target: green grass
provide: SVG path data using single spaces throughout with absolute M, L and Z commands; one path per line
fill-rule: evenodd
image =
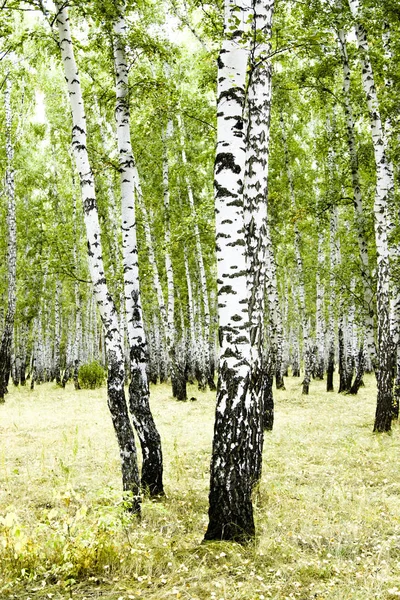
M 74 391 L 71 385 L 64 390 L 47 383 L 34 390 L 12 388 L 5 405 L 0 406 L 0 599 L 37 600 L 66 598 L 116 600 L 140 599 L 222 600 L 305 600 L 393 600 L 400 597 L 400 434 L 396 423 L 391 435 L 372 435 L 376 387 L 371 376 L 357 398 L 324 392 L 325 382 L 312 382 L 310 395 L 303 398 L 299 379 L 287 379 L 287 390 L 275 392 L 276 415 L 274 432 L 266 435 L 262 482 L 254 497 L 257 531 L 256 543 L 243 547 L 230 543 L 201 544 L 207 523 L 209 468 L 215 396 L 190 390 L 198 402 L 175 403 L 166 385 L 152 388 L 152 408 L 163 439 L 167 499 L 156 502 L 144 499 L 141 523 L 125 515 L 121 501 L 119 460 L 104 389 Z

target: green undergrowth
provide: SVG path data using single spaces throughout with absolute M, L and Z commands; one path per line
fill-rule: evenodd
M 33 390 L 12 388 L 0 413 L 0 599 L 37 600 L 65 598 L 119 600 L 137 599 L 228 600 L 345 600 L 400 599 L 400 481 L 398 464 L 400 434 L 397 423 L 391 435 L 373 435 L 372 428 L 376 390 L 372 376 L 366 378 L 366 385 L 356 397 L 325 393 L 324 382 L 312 382 L 310 396 L 302 397 L 300 379 L 288 378 L 286 390 L 276 392 L 276 415 L 274 432 L 266 434 L 262 482 L 254 495 L 257 535 L 255 542 L 245 547 L 230 543 L 201 543 L 207 523 L 209 465 L 215 401 L 213 394 L 188 391 L 198 402 L 179 403 L 172 400 L 169 386 L 152 387 L 152 408 L 163 440 L 166 498 L 158 501 L 143 498 L 141 521 L 127 514 L 121 497 L 118 453 L 106 402 L 105 389 L 75 391 L 71 385 L 64 390 L 48 383 Z

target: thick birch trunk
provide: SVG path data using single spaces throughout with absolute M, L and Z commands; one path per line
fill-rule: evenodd
M 72 146 L 75 160 L 80 179 L 88 248 L 88 263 L 95 296 L 104 327 L 107 355 L 108 377 L 108 402 L 119 447 L 124 490 L 132 494 L 131 509 L 136 512 L 140 512 L 140 488 L 134 435 L 129 419 L 124 390 L 124 361 L 117 312 L 108 290 L 104 272 L 94 179 L 87 152 L 86 119 L 79 77 L 74 55 L 67 8 L 60 3 L 56 2 L 59 42 L 70 101 L 73 122 L 72 135 Z
M 149 399 L 150 395 L 147 375 L 148 359 L 148 348 L 143 323 L 139 278 L 135 207 L 135 183 L 138 178 L 131 146 L 130 131 L 130 117 L 128 93 L 128 67 L 125 48 L 126 25 L 123 13 L 114 24 L 114 61 L 116 77 L 116 113 L 120 176 L 122 216 L 122 232 L 124 276 L 125 303 L 130 354 L 130 369 L 129 404 L 133 421 L 140 441 L 143 457 L 141 482 L 143 489 L 149 492 L 151 496 L 164 494 L 162 481 L 163 469 L 161 441 L 151 413 Z
M 255 429 L 264 411 L 263 407 L 268 398 L 269 411 L 271 408 L 272 383 L 270 376 L 274 369 L 271 359 L 266 365 L 264 349 L 264 325 L 266 276 L 268 265 L 271 278 L 268 282 L 270 291 L 274 294 L 273 298 L 268 297 L 269 301 L 273 300 L 271 315 L 274 328 L 273 336 L 275 356 L 280 374 L 282 358 L 281 343 L 278 351 L 279 323 L 279 300 L 277 294 L 276 273 L 273 272 L 273 257 L 268 218 L 268 182 L 270 123 L 272 92 L 272 64 L 264 59 L 270 54 L 271 48 L 270 42 L 274 1 L 264 2 L 253 0 L 253 40 L 250 54 L 251 60 L 246 109 L 248 114 L 245 181 L 244 190 L 244 218 L 246 241 L 248 311 L 249 318 L 250 336 L 251 375 L 249 389 Z M 254 468 L 256 481 L 261 477 L 261 462 L 263 443 L 263 434 L 259 431 L 254 450 Z M 278 385 L 282 385 L 282 379 L 278 377 Z M 268 418 L 270 426 L 273 419 Z
M 246 75 L 249 53 L 243 41 L 248 15 L 249 6 L 243 2 L 232 7 L 227 3 L 225 7 L 225 38 L 218 58 L 217 127 L 217 153 L 215 163 L 215 180 L 219 331 L 220 351 L 216 415 L 214 432 L 209 502 L 209 522 L 205 539 L 220 539 L 244 541 L 254 536 L 254 523 L 251 497 L 254 484 L 259 474 L 259 459 L 263 437 L 261 431 L 258 399 L 263 392 L 250 384 L 253 365 L 261 363 L 260 357 L 252 353 L 252 344 L 248 324 L 254 340 L 253 351 L 259 350 L 261 337 L 259 329 L 252 329 L 257 316 L 256 308 L 248 294 L 247 262 L 243 249 L 251 237 L 244 238 L 243 191 L 243 181 L 246 164 L 246 151 L 243 116 L 244 110 Z M 257 3 L 253 20 L 255 37 L 259 33 L 257 20 L 267 24 L 266 7 Z M 253 155 L 249 153 L 246 170 Z
M 378 99 L 375 86 L 373 71 L 369 56 L 369 49 L 366 33 L 359 20 L 360 0 L 349 0 L 350 9 L 355 20 L 355 27 L 362 68 L 362 83 L 368 106 L 376 169 L 376 183 L 374 209 L 375 225 L 375 237 L 377 253 L 377 310 L 378 332 L 377 383 L 378 389 L 374 431 L 389 431 L 391 427 L 393 398 L 390 326 L 390 275 L 388 233 L 388 205 L 392 199 L 394 187 L 393 173 L 388 159 L 386 138 L 383 129 Z
M 16 269 L 17 251 L 16 228 L 15 193 L 13 159 L 12 127 L 11 90 L 11 80 L 7 77 L 5 93 L 5 101 L 6 121 L 5 125 L 6 135 L 6 148 L 7 164 L 5 180 L 5 188 L 7 200 L 7 220 L 8 232 L 7 265 L 8 292 L 7 309 L 5 320 L 5 324 L 0 345 L 0 403 L 4 402 L 4 397 L 8 390 L 7 389 L 10 374 L 11 362 L 11 351 L 12 347 L 16 301 Z

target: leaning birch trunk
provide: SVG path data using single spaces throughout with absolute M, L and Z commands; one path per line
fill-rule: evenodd
M 249 388 L 251 375 L 251 343 L 248 324 L 247 263 L 244 251 L 245 244 L 243 210 L 243 183 L 246 161 L 246 149 L 243 114 L 244 110 L 246 77 L 249 53 L 243 38 L 247 29 L 249 5 L 242 0 L 234 5 L 225 4 L 225 34 L 218 60 L 217 119 L 217 147 L 215 163 L 215 185 L 218 301 L 220 354 L 219 362 L 216 411 L 211 464 L 209 506 L 209 520 L 205 540 L 228 540 L 245 541 L 254 536 L 255 531 L 251 496 L 254 484 L 254 452 L 259 452 L 258 440 L 262 441 L 260 434 L 260 424 L 254 417 L 255 408 Z
M 95 295 L 105 332 L 108 373 L 108 402 L 119 447 L 122 471 L 123 489 L 133 495 L 129 500 L 131 511 L 140 512 L 140 487 L 134 436 L 125 400 L 124 385 L 124 360 L 116 308 L 108 290 L 104 271 L 94 179 L 88 157 L 87 146 L 86 119 L 79 77 L 74 55 L 67 8 L 63 4 L 56 2 L 59 42 L 70 101 L 73 122 L 72 135 L 72 146 L 75 160 L 80 179 L 88 248 L 88 265 Z
M 392 201 L 394 187 L 393 174 L 388 158 L 386 138 L 383 129 L 379 104 L 374 81 L 374 75 L 369 56 L 369 49 L 365 29 L 358 20 L 360 8 L 360 0 L 349 0 L 350 9 L 355 20 L 355 27 L 362 68 L 362 83 L 368 106 L 376 170 L 376 183 L 374 207 L 375 235 L 377 258 L 377 298 L 378 348 L 377 367 L 376 372 L 378 389 L 374 431 L 382 432 L 391 430 L 393 394 L 392 385 L 390 321 L 390 275 L 387 212 L 388 214 L 388 204 Z
M 121 195 L 122 217 L 122 235 L 125 301 L 128 338 L 130 350 L 130 370 L 129 403 L 133 421 L 140 441 L 143 456 L 141 482 L 142 488 L 152 496 L 164 494 L 162 479 L 163 471 L 161 440 L 152 416 L 149 400 L 150 394 L 147 374 L 148 358 L 148 347 L 144 329 L 140 290 L 135 209 L 135 180 L 137 176 L 130 138 L 130 117 L 128 93 L 128 67 L 125 46 L 126 25 L 124 15 L 125 4 L 121 3 L 122 12 L 114 24 L 114 60 L 116 79 L 116 113 Z
M 349 152 L 352 184 L 353 190 L 353 199 L 360 260 L 363 286 L 363 293 L 365 309 L 365 320 L 364 324 L 365 334 L 365 359 L 371 368 L 375 363 L 376 359 L 376 352 L 374 336 L 374 297 L 371 280 L 371 272 L 368 253 L 368 245 L 365 227 L 365 217 L 358 164 L 358 155 L 356 143 L 354 119 L 350 96 L 350 79 L 351 75 L 347 51 L 346 38 L 343 30 L 339 30 L 338 35 L 339 45 L 342 57 L 343 73 L 343 93 L 347 135 L 347 143 Z
M 6 150 L 7 164 L 5 180 L 5 188 L 7 200 L 7 220 L 8 236 L 7 259 L 8 299 L 5 323 L 0 346 L 0 403 L 4 402 L 4 397 L 8 390 L 7 389 L 10 374 L 11 362 L 11 353 L 13 337 L 15 311 L 16 305 L 16 268 L 17 252 L 16 227 L 15 194 L 13 161 L 12 126 L 11 93 L 12 86 L 10 78 L 7 77 L 5 93 L 5 101 L 6 121 L 5 125 L 6 137 Z

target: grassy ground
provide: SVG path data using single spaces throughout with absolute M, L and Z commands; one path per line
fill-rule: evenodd
M 27 389 L 11 390 L 5 405 L 0 406 L 0 599 L 36 600 L 64 598 L 118 600 L 138 599 L 229 600 L 297 599 L 302 600 L 393 600 L 400 597 L 400 433 L 396 424 L 392 435 L 372 435 L 375 395 L 374 381 L 371 376 L 357 398 L 325 393 L 324 382 L 312 382 L 310 397 L 301 397 L 300 380 L 288 378 L 286 391 L 276 392 L 275 430 L 266 436 L 263 479 L 255 498 L 258 537 L 255 543 L 247 547 L 227 543 L 201 544 L 207 521 L 208 472 L 214 411 L 214 395 L 196 393 L 198 402 L 176 403 L 165 385 L 152 389 L 153 411 L 163 439 L 167 498 L 160 502 L 144 501 L 142 522 L 128 520 L 120 503 L 120 478 L 118 456 L 104 391 L 74 391 L 72 387 L 62 390 L 49 383 L 31 392 Z

